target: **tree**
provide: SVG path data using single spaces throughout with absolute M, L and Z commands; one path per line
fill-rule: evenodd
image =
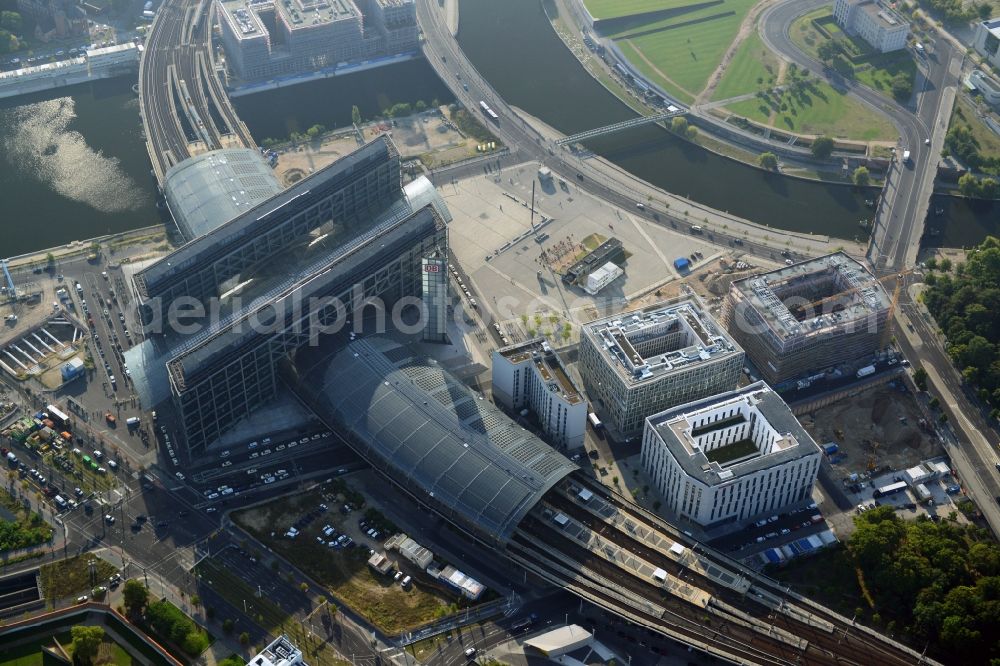
M 911 76 L 904 72 L 900 72 L 891 79 L 890 88 L 894 98 L 900 101 L 905 101 L 909 99 L 913 91 L 913 80 Z
M 360 125 L 362 121 L 361 113 L 359 107 L 356 105 L 352 105 L 352 123 L 355 125 Z
M 689 140 L 693 140 L 697 137 L 698 131 L 697 127 L 690 125 L 685 129 L 685 135 Z
M 671 121 L 671 130 L 676 133 L 681 134 L 686 132 L 688 126 L 688 122 L 686 118 L 682 116 L 675 116 Z
M 20 34 L 23 27 L 23 22 L 20 13 L 13 11 L 8 11 L 0 11 L 0 27 L 1 27 L 14 34 Z
M 852 178 L 854 184 L 860 187 L 867 186 L 870 181 L 870 174 L 868 169 L 863 166 L 859 166 L 853 171 Z
M 250 637 L 247 631 L 243 631 L 239 637 L 239 641 L 241 645 L 245 646 L 249 645 L 250 641 Z
M 758 163 L 762 168 L 774 171 L 778 169 L 778 158 L 773 152 L 767 151 L 760 154 L 758 158 Z
M 224 632 L 228 634 L 232 632 L 234 624 L 232 619 L 227 618 L 223 622 L 222 627 Z
M 141 616 L 148 602 L 149 596 L 148 590 L 138 579 L 129 579 L 125 584 L 123 588 L 123 603 L 130 617 L 136 618 Z
M 834 146 L 834 142 L 832 138 L 825 136 L 820 136 L 813 140 L 811 147 L 811 151 L 813 156 L 820 159 L 828 159 L 832 153 Z
M 414 110 L 418 112 L 424 112 L 427 108 L 427 103 L 422 100 L 418 100 L 414 105 Z
M 821 60 L 828 63 L 832 61 L 837 55 L 841 53 L 841 49 L 838 43 L 834 40 L 824 40 L 817 48 L 817 52 Z
M 97 626 L 81 626 L 72 627 L 71 632 L 74 661 L 85 666 L 91 664 L 93 660 L 97 655 L 105 634 L 103 627 Z
M 918 389 L 925 392 L 927 388 L 927 382 L 928 376 L 926 370 L 922 367 L 917 367 L 913 373 L 913 380 Z

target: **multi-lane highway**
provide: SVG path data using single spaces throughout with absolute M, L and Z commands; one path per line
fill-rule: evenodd
M 212 3 L 207 0 L 166 0 L 159 10 L 150 30 L 140 64 L 140 107 L 154 174 L 161 185 L 166 170 L 193 154 L 218 148 L 240 146 L 255 147 L 249 131 L 237 116 L 222 85 L 214 71 L 211 41 L 211 21 Z

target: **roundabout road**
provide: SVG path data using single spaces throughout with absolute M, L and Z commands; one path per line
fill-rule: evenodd
M 763 11 L 760 18 L 760 33 L 765 45 L 785 59 L 818 74 L 838 91 L 842 91 L 889 118 L 899 132 L 898 151 L 907 150 L 911 151 L 911 164 L 902 164 L 894 158 L 890 166 L 885 198 L 879 209 L 873 234 L 870 258 L 874 266 L 896 271 L 906 264 L 908 254 L 919 242 L 933 184 L 933 177 L 947 124 L 939 121 L 939 113 L 947 114 L 951 111 L 942 107 L 942 96 L 946 87 L 953 86 L 957 80 L 957 55 L 947 40 L 938 39 L 929 55 L 918 57 L 917 75 L 914 85 L 915 94 L 911 105 L 904 106 L 853 80 L 843 77 L 822 62 L 807 54 L 790 39 L 790 27 L 797 18 L 828 4 L 827 0 L 783 0 Z M 924 141 L 934 138 L 929 146 Z

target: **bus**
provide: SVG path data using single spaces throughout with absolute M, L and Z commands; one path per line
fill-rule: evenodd
M 888 485 L 877 488 L 873 493 L 873 498 L 879 498 L 895 494 L 904 491 L 907 487 L 906 482 L 900 481 Z
M 485 101 L 481 100 L 480 105 L 483 112 L 494 122 L 498 122 L 499 116 L 490 107 Z

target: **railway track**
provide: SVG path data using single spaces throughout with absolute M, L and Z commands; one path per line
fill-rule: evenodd
M 608 542 L 662 570 L 673 579 L 684 580 L 711 597 L 712 616 L 730 617 L 729 623 L 741 626 L 736 631 L 748 642 L 761 640 L 763 628 L 770 634 L 796 636 L 808 645 L 796 657 L 798 663 L 834 664 L 899 665 L 931 662 L 915 652 L 865 627 L 861 627 L 821 606 L 796 595 L 725 557 L 695 543 L 655 516 L 611 492 L 601 484 L 577 477 L 572 486 L 555 489 L 546 496 L 549 512 L 557 511 L 591 530 L 602 543 Z M 531 529 L 531 538 L 544 541 L 559 553 L 570 553 L 617 582 L 627 581 L 627 588 L 641 598 L 652 600 L 662 598 L 662 589 L 652 580 L 637 577 L 636 572 L 590 553 L 551 521 L 536 514 L 531 521 L 523 524 Z M 613 519 L 574 499 L 578 487 L 585 487 L 601 500 L 613 506 L 619 514 Z M 686 564 L 670 556 L 666 548 L 677 542 L 692 554 Z M 698 608 L 673 595 L 670 606 L 682 615 Z M 788 641 L 779 647 L 772 641 L 776 649 L 772 656 L 787 658 Z M 650 534 L 655 534 L 658 547 L 650 546 Z M 758 636 L 752 637 L 745 631 L 751 631 Z

